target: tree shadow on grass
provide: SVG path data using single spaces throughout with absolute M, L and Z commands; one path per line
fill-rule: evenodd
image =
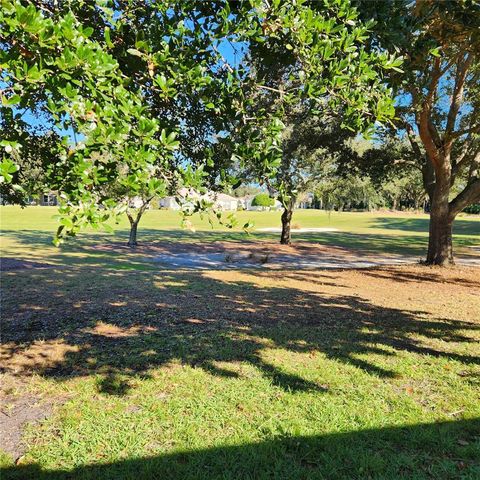
M 411 218 L 379 217 L 372 220 L 372 226 L 376 228 L 408 231 L 413 232 L 421 232 L 428 233 L 429 229 L 429 218 Z M 455 219 L 453 228 L 454 234 L 465 235 L 480 235 L 480 222 L 475 220 L 468 221 L 467 220 Z
M 139 234 L 139 248 L 135 250 L 127 249 L 128 230 L 117 230 L 114 235 L 98 233 L 82 234 L 72 241 L 66 243 L 56 250 L 52 250 L 45 254 L 45 247 L 51 247 L 52 235 L 47 232 L 38 230 L 25 230 L 21 231 L 3 230 L 2 235 L 13 239 L 21 246 L 29 249 L 28 259 L 34 261 L 44 261 L 59 266 L 63 265 L 76 266 L 89 265 L 141 270 L 156 268 L 146 261 L 149 257 L 155 256 L 155 247 L 165 247 L 167 253 L 170 247 L 189 249 L 191 245 L 202 244 L 202 249 L 211 252 L 223 251 L 220 242 L 230 242 L 243 248 L 263 242 L 279 243 L 279 235 L 263 232 L 253 232 L 248 235 L 242 231 L 201 230 L 194 233 L 183 229 L 169 230 L 143 229 Z M 428 237 L 415 232 L 423 231 L 414 223 L 409 232 L 401 235 L 395 234 L 338 232 L 306 232 L 293 234 L 293 248 L 291 254 L 302 254 L 302 246 L 295 245 L 297 241 L 307 244 L 344 248 L 360 257 L 364 254 L 408 255 L 422 260 L 426 252 Z M 453 238 L 457 248 L 478 244 L 473 226 L 464 227 L 465 236 Z M 410 222 L 423 221 L 423 219 L 387 219 L 386 221 Z M 471 249 L 461 255 L 479 256 Z M 385 228 L 397 229 L 393 226 Z
M 476 323 L 434 317 L 422 318 L 426 312 L 378 306 L 355 295 L 325 293 L 309 290 L 308 284 L 322 281 L 324 273 L 293 272 L 296 283 L 302 276 L 307 289 L 292 286 L 286 271 L 283 285 L 259 284 L 252 280 L 236 280 L 240 272 L 232 272 L 227 280 L 211 272 L 186 271 L 157 273 L 136 271 L 132 272 L 74 268 L 66 270 L 52 269 L 3 274 L 3 370 L 21 376 L 35 374 L 60 380 L 78 376 L 101 374 L 106 378 L 98 383 L 99 392 L 125 396 L 130 384 L 122 376 L 148 376 L 150 371 L 174 361 L 204 369 L 214 375 L 231 377 L 239 374 L 219 366 L 227 362 L 245 362 L 251 364 L 276 386 L 291 392 L 325 390 L 314 379 L 301 377 L 295 369 L 268 357 L 268 350 L 280 349 L 286 352 L 318 353 L 381 377 L 393 377 L 396 373 L 377 360 L 406 352 L 455 360 L 468 364 L 480 364 L 480 359 L 454 347 L 456 342 L 473 343 L 480 328 Z M 441 340 L 442 348 L 431 347 L 434 340 Z M 336 282 L 335 276 L 329 275 L 328 280 Z
M 364 270 L 365 275 L 375 278 L 386 279 L 402 284 L 406 282 L 423 283 L 427 282 L 430 283 L 435 283 L 439 282 L 444 283 L 448 283 L 456 285 L 461 284 L 472 287 L 480 288 L 480 281 L 472 281 L 457 277 L 447 278 L 438 274 L 439 273 L 434 270 L 439 267 L 431 267 L 431 271 L 426 274 L 426 271 L 412 272 L 398 271 L 400 270 L 390 267 L 384 267 L 381 269 L 372 269 Z
M 288 479 L 390 479 L 471 479 L 480 478 L 480 419 L 459 421 L 385 428 L 305 437 L 278 437 L 263 442 L 232 446 L 221 446 L 200 450 L 165 453 L 156 456 L 118 460 L 111 463 L 79 466 L 71 470 L 60 470 L 43 469 L 38 465 L 11 466 L 0 470 L 2 480 L 143 480 L 160 479 L 164 480 L 183 479 L 195 480 Z

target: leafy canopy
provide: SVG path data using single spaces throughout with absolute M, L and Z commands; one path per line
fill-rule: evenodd
M 146 3 L 139 2 L 138 11 L 120 3 L 114 12 L 111 2 L 99 0 L 82 11 L 83 2 L 64 1 L 61 7 L 51 7 L 49 2 L 26 4 L 17 0 L 3 0 L 0 16 L 0 74 L 2 123 L 9 126 L 10 136 L 1 139 L 1 181 L 20 191 L 24 187 L 16 181 L 29 124 L 23 118 L 25 112 L 40 116 L 63 136 L 52 148 L 55 161 L 47 169 L 48 187 L 59 191 L 61 200 L 59 237 L 74 234 L 85 225 L 104 226 L 110 217 L 123 212 L 126 207 L 112 192 L 165 192 L 179 184 L 200 189 L 208 175 L 215 181 L 230 181 L 224 170 L 230 164 L 214 154 L 218 145 L 226 144 L 236 160 L 254 162 L 263 174 L 270 175 L 279 165 L 282 157 L 281 138 L 285 125 L 281 117 L 285 106 L 303 100 L 314 110 L 326 102 L 333 109 L 343 107 L 345 128 L 370 133 L 376 121 L 388 121 L 394 114 L 390 91 L 383 85 L 383 70 L 397 69 L 402 61 L 393 55 L 366 50 L 363 46 L 370 26 L 359 22 L 357 13 L 346 0 L 326 0 L 320 4 L 299 0 L 265 2 L 256 0 L 238 2 L 187 0 Z M 231 65 L 220 52 L 226 43 L 245 50 L 245 62 Z M 261 93 L 268 91 L 278 94 L 274 109 L 259 102 Z M 280 81 L 272 80 L 270 66 L 282 58 Z M 191 145 L 190 141 L 203 126 L 208 126 L 198 142 Z

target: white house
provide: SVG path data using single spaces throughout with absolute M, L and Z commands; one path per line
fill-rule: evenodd
M 301 194 L 298 199 L 296 203 L 295 208 L 306 209 L 312 208 L 312 206 L 314 198 L 314 194 L 310 192 L 306 192 L 308 193 Z
M 182 208 L 187 208 L 192 205 L 192 201 L 199 200 L 204 200 L 213 203 L 213 208 L 225 211 L 236 211 L 238 207 L 238 199 L 227 194 L 209 191 L 205 194 L 201 194 L 192 189 L 182 188 L 178 192 L 177 196 L 181 202 L 178 202 L 175 196 L 168 196 L 159 200 L 159 207 L 175 210 L 178 210 Z
M 256 195 L 245 195 L 245 196 L 237 198 L 238 205 L 244 209 L 245 210 L 251 210 L 252 206 L 252 202 L 255 196 Z
M 236 211 L 238 208 L 238 199 L 229 195 L 222 193 L 215 193 L 213 199 L 215 207 L 220 210 L 229 211 Z

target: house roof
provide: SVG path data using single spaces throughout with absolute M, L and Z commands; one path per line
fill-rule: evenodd
M 224 193 L 221 193 L 209 192 L 210 195 L 210 193 L 212 194 L 214 199 L 218 201 L 230 201 L 228 202 L 236 201 L 234 202 L 238 201 L 238 199 L 234 197 Z

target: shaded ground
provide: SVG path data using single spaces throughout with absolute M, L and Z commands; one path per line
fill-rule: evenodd
M 417 263 L 421 259 L 411 256 L 388 254 L 378 254 L 374 255 L 359 251 L 338 247 L 327 246 L 316 243 L 298 242 L 291 245 L 282 245 L 278 243 L 263 241 L 246 241 L 242 242 L 226 241 L 215 241 L 211 242 L 158 242 L 141 244 L 133 250 L 124 244 L 116 243 L 101 244 L 94 247 L 95 251 L 114 253 L 124 253 L 126 257 L 138 260 L 145 259 L 166 268 L 220 269 L 251 268 L 283 269 L 356 268 L 366 268 L 385 265 L 412 264 Z M 461 265 L 480 266 L 480 256 L 457 257 L 456 262 Z
M 0 271 L 4 271 L 24 269 L 43 268 L 48 268 L 54 266 L 47 263 L 41 263 L 15 258 L 8 258 L 2 257 L 4 258 L 0 258 Z
M 8 272 L 3 275 L 3 332 L 2 370 L 18 375 L 35 374 L 57 377 L 88 374 L 102 366 L 116 371 L 139 372 L 165 363 L 179 355 L 188 363 L 198 364 L 204 361 L 236 359 L 237 341 L 244 346 L 240 357 L 261 366 L 258 354 L 265 345 L 248 337 L 257 335 L 287 347 L 299 342 L 302 350 L 320 349 L 332 357 L 360 364 L 365 368 L 386 376 L 394 374 L 389 369 L 357 361 L 356 353 L 378 351 L 372 344 L 379 343 L 404 350 L 455 358 L 475 364 L 480 362 L 477 357 L 454 351 L 458 342 L 472 343 L 480 328 L 480 282 L 477 268 L 440 269 L 410 266 L 381 268 L 362 271 L 284 271 L 274 272 L 208 271 L 204 272 L 186 271 L 144 272 L 98 271 L 85 268 Z M 177 350 L 178 345 L 170 340 L 167 348 L 156 349 L 166 338 L 191 339 L 188 344 Z M 250 332 L 245 339 L 236 339 L 236 332 Z M 146 357 L 140 354 L 151 347 L 155 350 Z M 348 341 L 342 339 L 346 329 L 350 332 Z M 217 341 L 224 344 L 222 350 L 217 350 Z M 470 344 L 473 350 L 478 351 L 480 345 Z M 125 352 L 137 354 L 125 359 Z M 326 332 L 329 338 L 316 338 Z M 435 291 L 434 296 L 428 293 L 432 287 Z

